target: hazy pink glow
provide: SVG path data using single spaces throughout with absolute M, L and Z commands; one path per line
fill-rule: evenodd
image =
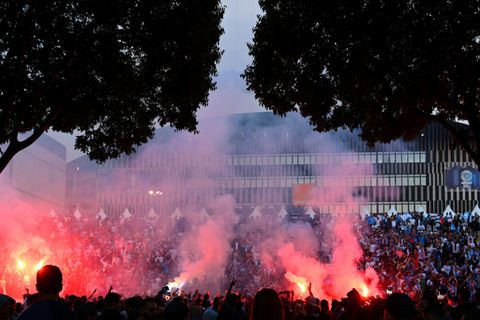
M 211 197 L 206 205 L 209 217 L 199 216 L 200 208 L 187 210 L 182 209 L 186 224 L 190 227 L 182 234 L 175 233 L 173 224 L 169 216 L 162 216 L 153 230 L 155 239 L 169 241 L 174 239 L 178 269 L 171 279 L 184 284 L 184 290 L 210 290 L 220 293 L 230 279 L 225 279 L 225 268 L 231 256 L 231 242 L 240 235 L 234 231 L 239 219 L 234 211 L 236 204 L 231 196 L 215 197 L 213 190 L 219 185 L 213 177 L 219 168 L 231 173 L 231 168 L 221 168 L 221 161 L 212 161 L 225 153 L 221 146 L 225 146 L 229 125 L 220 123 L 215 129 L 205 127 L 198 136 L 178 134 L 180 141 L 176 139 L 166 144 L 147 147 L 137 158 L 139 167 L 153 167 L 152 160 L 157 153 L 175 154 L 176 161 L 165 175 L 160 175 L 148 183 L 124 171 L 112 173 L 112 185 L 107 187 L 113 195 L 124 192 L 131 186 L 148 194 L 148 190 L 157 190 L 163 193 L 154 199 L 167 208 L 175 203 L 170 195 L 183 192 L 186 200 L 190 195 L 188 190 L 205 190 Z M 272 273 L 272 277 L 280 275 L 284 281 L 275 289 L 283 290 L 288 288 L 304 296 L 309 292 L 301 292 L 306 283 L 312 283 L 312 292 L 319 298 L 341 298 L 354 287 L 361 293 L 366 286 L 370 294 L 379 294 L 377 289 L 378 277 L 374 269 L 358 270 L 358 261 L 363 255 L 352 225 L 358 215 L 359 198 L 354 189 L 342 178 L 373 174 L 373 166 L 363 163 L 357 164 L 335 163 L 321 171 L 313 173 L 321 183 L 309 205 L 313 208 L 321 208 L 325 203 L 334 202 L 342 204 L 330 225 L 322 225 L 318 232 L 322 233 L 331 232 L 334 239 L 326 239 L 324 243 L 320 243 L 310 225 L 285 223 L 276 216 L 265 216 L 247 221 L 243 229 L 248 231 L 255 257 L 261 261 L 260 269 L 265 269 Z M 71 217 L 67 225 L 61 225 L 59 237 L 67 241 L 65 245 L 51 240 L 50 225 L 39 225 L 40 217 L 44 216 L 51 210 L 33 202 L 24 202 L 19 195 L 6 188 L 0 187 L 0 209 L 2 213 L 2 225 L 6 226 L 0 234 L 0 249 L 8 252 L 8 261 L 2 262 L 4 270 L 30 277 L 28 287 L 34 292 L 34 272 L 17 271 L 18 259 L 23 261 L 25 270 L 34 270 L 39 263 L 57 264 L 62 268 L 66 282 L 66 293 L 89 294 L 95 289 L 101 294 L 105 294 L 111 284 L 126 295 L 157 293 L 147 292 L 138 283 L 144 276 L 146 261 L 133 261 L 130 267 L 124 267 L 129 258 L 122 256 L 123 249 L 133 244 L 123 240 L 124 232 L 135 233 L 134 241 L 143 242 L 145 229 L 140 231 L 134 216 L 127 222 L 133 231 L 122 226 L 112 230 L 100 225 L 92 234 L 83 234 L 76 229 L 78 222 Z M 103 250 L 107 248 L 89 248 L 87 239 L 95 240 L 100 237 L 107 238 L 109 245 L 118 245 L 119 249 L 111 254 L 105 254 L 100 264 L 88 261 L 88 253 L 80 250 Z M 87 275 L 93 284 L 84 284 L 85 272 L 70 270 L 66 266 L 76 259 L 92 272 Z M 331 263 L 321 263 L 317 257 L 322 245 L 331 248 Z M 335 138 L 323 140 L 324 153 L 334 149 Z M 274 153 L 283 148 L 270 142 L 262 150 Z M 27 284 L 21 284 L 14 291 L 17 297 L 23 293 Z M 180 179 L 175 175 L 176 171 L 189 173 L 185 179 Z M 165 283 L 153 283 L 159 290 Z M 265 136 L 275 136 L 272 132 L 266 132 Z M 149 245 L 141 243 L 138 250 Z M 119 288 L 119 282 L 123 282 L 124 286 Z M 196 167 L 192 171 L 192 161 Z M 107 217 L 113 213 L 106 211 Z M 152 282 L 157 280 L 153 274 Z
M 220 292 L 225 281 L 224 273 L 230 248 L 230 243 L 234 236 L 233 228 L 239 219 L 233 209 L 234 199 L 229 196 L 224 196 L 213 200 L 210 205 L 214 209 L 214 214 L 207 219 L 207 221 L 185 236 L 181 241 L 180 247 L 183 260 L 182 265 L 182 273 L 174 280 L 179 283 L 185 283 L 186 288 L 206 288 Z

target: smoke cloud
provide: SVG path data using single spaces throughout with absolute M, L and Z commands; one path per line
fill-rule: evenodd
M 2 258 L 8 254 L 10 267 L 4 274 L 24 275 L 14 265 L 19 252 L 28 253 L 32 265 L 39 261 L 60 265 L 67 280 L 65 293 L 88 294 L 95 289 L 103 295 L 112 284 L 115 290 L 126 295 L 137 294 L 154 294 L 164 285 L 173 280 L 185 290 L 199 289 L 220 292 L 227 287 L 231 275 L 239 280 L 239 289 L 253 293 L 261 287 L 296 290 L 298 296 L 307 296 L 309 282 L 314 295 L 320 298 L 340 298 L 353 288 L 360 290 L 365 286 L 375 295 L 378 278 L 373 269 L 359 270 L 359 261 L 363 253 L 356 236 L 355 223 L 361 201 L 368 200 L 351 184 L 352 179 L 373 174 L 373 167 L 366 162 L 332 161 L 318 165 L 303 163 L 295 172 L 285 163 L 272 172 L 266 164 L 256 164 L 255 168 L 238 168 L 226 162 L 226 154 L 317 154 L 328 155 L 338 151 L 353 153 L 343 143 L 345 133 L 318 135 L 304 121 L 289 117 L 271 123 L 268 115 L 230 120 L 220 118 L 201 123 L 199 135 L 162 130 L 155 140 L 133 156 L 109 162 L 101 168 L 96 187 L 99 192 L 96 197 L 92 192 L 94 186 L 82 183 L 81 176 L 92 165 L 78 161 L 76 194 L 84 194 L 86 199 L 71 204 L 78 211 L 75 218 L 71 210 L 58 217 L 48 217 L 49 209 L 36 207 L 34 202 L 20 205 L 10 201 L 21 197 L 2 190 L 1 203 L 8 231 L 0 235 Z M 294 208 L 300 217 L 298 223 L 278 216 L 278 208 L 267 204 L 257 208 L 258 217 L 250 217 L 251 209 L 236 211 L 239 206 L 248 207 L 256 204 L 236 202 L 234 189 L 225 181 L 250 181 L 260 177 L 274 178 L 287 177 L 294 183 L 315 183 L 311 198 L 302 205 L 313 208 L 313 219 L 304 215 L 302 207 Z M 286 199 L 284 187 L 274 199 Z M 328 210 L 333 211 L 332 215 L 321 214 Z M 256 185 L 255 193 L 263 190 Z M 105 216 L 98 217 L 101 210 Z

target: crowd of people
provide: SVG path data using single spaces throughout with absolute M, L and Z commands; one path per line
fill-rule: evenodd
M 358 236 L 364 252 L 361 263 L 364 268 L 370 266 L 378 271 L 383 289 L 407 293 L 417 300 L 423 292 L 428 287 L 438 288 L 441 296 L 456 298 L 460 288 L 467 288 L 473 297 L 480 287 L 480 239 L 478 229 L 479 216 L 470 214 L 441 216 L 415 212 L 394 215 L 382 214 L 366 217 L 363 226 L 358 228 Z
M 426 288 L 416 303 L 408 294 L 395 292 L 384 298 L 376 297 L 364 298 L 354 289 L 348 292 L 343 299 L 330 301 L 320 299 L 312 295 L 310 286 L 308 295 L 305 299 L 295 298 L 290 291 L 278 292 L 270 287 L 261 289 L 253 296 L 243 296 L 232 291 L 237 281 L 233 280 L 224 294 L 213 298 L 207 293 L 193 292 L 170 292 L 168 287 L 164 287 L 155 296 L 149 297 L 133 296 L 125 299 L 111 287 L 105 297 L 100 296 L 95 298 L 71 295 L 61 298 L 63 276 L 59 267 L 51 265 L 46 265 L 39 269 L 36 276 L 37 293 L 26 295 L 24 305 L 5 295 L 0 295 L 0 320 L 30 320 L 34 319 L 51 320 L 57 319 L 68 320 L 85 320 L 89 319 L 106 320 L 268 320 L 312 320 L 316 319 L 335 320 L 391 319 L 396 320 L 436 319 L 443 320 L 472 320 L 480 318 L 480 295 L 473 300 L 468 290 L 461 289 L 458 293 L 459 300 L 455 303 L 439 298 L 433 288 Z
M 459 319 L 477 311 L 480 294 L 480 247 L 479 216 L 470 214 L 438 215 L 414 212 L 410 213 L 369 215 L 355 223 L 355 233 L 364 252 L 358 269 L 374 268 L 379 276 L 379 287 L 386 293 L 381 297 L 363 298 L 354 290 L 343 300 L 328 301 L 311 295 L 301 297 L 286 289 L 284 273 L 275 270 L 276 266 L 264 267 L 255 246 L 264 236 L 261 231 L 240 226 L 236 228 L 225 270 L 225 278 L 236 278 L 236 294 L 217 292 L 211 296 L 207 293 L 157 291 L 178 275 L 181 259 L 177 244 L 185 229 L 184 223 L 172 224 L 172 230 L 162 230 L 176 236 L 158 238 L 159 231 L 167 225 L 163 221 L 146 217 L 132 222 L 107 219 L 100 221 L 93 219 L 80 219 L 58 216 L 46 216 L 36 231 L 42 245 L 37 248 L 55 248 L 55 263 L 61 266 L 66 277 L 64 281 L 66 293 L 76 292 L 91 293 L 84 296 L 67 296 L 65 302 L 78 319 L 94 319 L 109 310 L 113 301 L 123 319 L 168 319 L 169 312 L 187 312 L 189 319 L 246 319 L 252 311 L 258 288 L 274 288 L 273 292 L 279 297 L 285 319 L 355 319 L 348 313 L 355 309 L 355 315 L 375 319 L 382 316 L 390 296 L 400 296 L 415 304 L 412 312 L 418 319 Z M 321 214 L 305 222 L 310 224 L 319 244 L 318 260 L 327 263 L 331 257 L 331 245 L 335 240 L 328 227 L 336 218 L 330 214 Z M 8 292 L 11 286 L 23 282 L 33 288 L 34 279 L 26 278 L 24 269 L 13 263 L 0 265 L 3 293 Z M 36 295 L 29 295 L 26 303 L 15 303 L 6 294 L 0 297 L 1 312 L 8 309 L 13 313 L 4 319 L 14 319 L 25 306 L 36 299 Z M 19 257 L 38 261 L 53 253 L 38 249 L 22 252 Z M 12 258 L 6 247 L 0 247 L 2 262 Z M 231 315 L 222 317 L 222 310 L 230 310 Z M 474 310 L 466 314 L 463 309 Z M 114 283 L 115 293 L 110 289 Z M 359 304 L 352 309 L 352 303 Z

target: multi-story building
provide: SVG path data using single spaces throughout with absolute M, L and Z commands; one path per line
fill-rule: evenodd
M 70 211 L 78 210 L 92 214 L 102 209 L 108 214 L 119 215 L 127 208 L 132 214 L 144 215 L 153 208 L 156 213 L 170 214 L 177 208 L 181 210 L 197 210 L 208 205 L 209 199 L 219 195 L 232 194 L 238 209 L 250 212 L 256 207 L 277 212 L 284 206 L 292 217 L 303 212 L 306 205 L 313 205 L 318 212 L 352 211 L 387 212 L 393 207 L 398 211 L 413 211 L 422 208 L 428 212 L 442 213 L 448 204 L 455 212 L 471 211 L 479 199 L 480 175 L 470 158 L 452 139 L 448 132 L 435 123 L 423 130 L 422 134 L 410 142 L 396 141 L 389 144 L 379 144 L 371 148 L 358 138 L 358 133 L 346 131 L 315 133 L 306 120 L 295 114 L 282 118 L 266 112 L 234 115 L 202 122 L 199 135 L 195 136 L 165 128 L 157 131 L 156 138 L 136 154 L 98 165 L 83 157 L 68 164 L 68 193 L 67 200 Z
M 29 204 L 34 206 L 35 210 L 42 211 L 46 214 L 53 209 L 56 213 L 63 214 L 65 209 L 66 191 L 66 147 L 50 137 L 46 135 L 42 135 L 36 142 L 26 149 L 20 152 L 16 155 L 5 169 L 0 176 L 1 185 L 3 186 L 2 192 L 4 197 L 10 197 L 11 203 L 15 202 Z

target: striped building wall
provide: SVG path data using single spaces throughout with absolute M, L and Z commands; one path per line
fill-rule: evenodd
M 457 188 L 447 188 L 445 181 L 445 171 L 455 166 L 474 166 L 464 151 L 454 144 L 448 132 L 438 125 L 430 125 L 414 140 L 406 143 L 400 142 L 370 148 L 357 137 L 357 133 L 341 132 L 335 134 L 333 145 L 331 134 L 314 134 L 304 119 L 294 116 L 279 118 L 269 113 L 237 114 L 228 118 L 230 128 L 234 128 L 226 135 L 227 147 L 220 153 L 200 157 L 196 154 L 186 154 L 178 155 L 172 150 L 161 148 L 163 141 L 151 142 L 159 145 L 158 152 L 121 158 L 107 163 L 103 166 L 93 165 L 84 158 L 69 164 L 68 200 L 71 210 L 79 208 L 93 213 L 101 208 L 108 212 L 119 214 L 126 208 L 139 215 L 146 214 L 152 207 L 158 214 L 168 214 L 179 208 L 201 208 L 215 195 L 233 194 L 239 209 L 259 206 L 278 209 L 283 206 L 294 212 L 293 186 L 303 184 L 312 184 L 321 192 L 332 164 L 367 164 L 374 169 L 335 178 L 353 187 L 360 200 L 357 208 L 351 210 L 357 211 L 364 207 L 371 212 L 386 212 L 393 206 L 399 211 L 414 211 L 420 206 L 429 212 L 441 213 L 448 204 L 457 212 L 469 211 L 477 204 L 479 191 L 475 189 Z M 335 212 L 346 204 L 324 198 L 317 211 L 324 212 Z M 168 183 L 169 192 L 157 197 L 154 192 L 163 192 Z M 78 184 L 91 186 L 86 193 Z M 209 179 L 197 179 L 200 172 Z M 180 140 L 178 144 L 189 144 L 189 140 Z M 324 147 L 325 143 L 331 143 L 327 151 Z M 164 136 L 175 137 L 170 131 Z M 162 136 L 163 129 L 156 134 Z

